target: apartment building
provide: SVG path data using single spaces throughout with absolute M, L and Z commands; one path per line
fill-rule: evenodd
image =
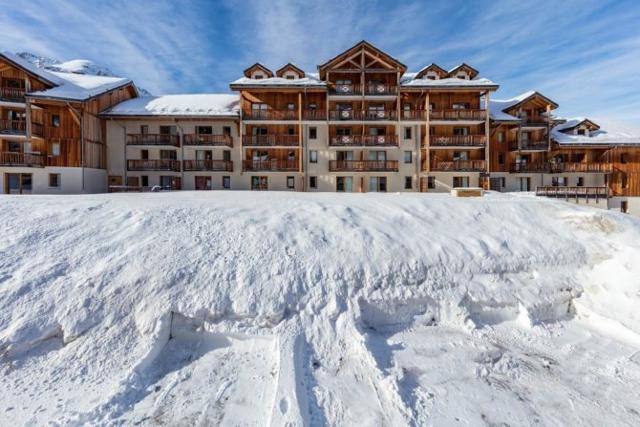
M 244 70 L 243 75 L 229 84 L 233 94 L 200 94 L 139 97 L 131 81 L 123 79 L 45 72 L 7 54 L 1 57 L 2 95 L 2 160 L 0 167 L 4 192 L 61 192 L 46 183 L 60 164 L 68 168 L 66 192 L 149 189 L 156 186 L 168 189 L 202 190 L 215 189 L 352 192 L 399 191 L 447 192 L 456 187 L 481 187 L 498 191 L 546 191 L 579 196 L 591 191 L 606 197 L 610 206 L 640 213 L 640 133 L 617 129 L 585 118 L 565 119 L 553 114 L 560 104 L 535 90 L 509 99 L 496 99 L 497 85 L 465 63 L 446 69 L 432 63 L 413 73 L 397 59 L 364 40 L 318 66 L 312 74 L 289 62 L 275 71 L 258 62 Z
M 0 188 L 4 194 L 20 194 L 37 193 L 64 194 L 90 192 L 104 192 L 106 188 L 106 136 L 98 113 L 129 98 L 139 96 L 136 88 L 129 79 L 45 71 L 9 53 L 0 53 Z

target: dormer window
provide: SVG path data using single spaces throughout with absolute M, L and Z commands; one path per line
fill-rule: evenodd
M 432 75 L 428 75 L 430 76 L 427 76 L 427 79 L 431 80 L 435 80 L 437 79 L 436 76 Z
M 295 78 L 295 76 L 293 75 L 287 75 L 285 78 L 288 80 L 294 80 Z
M 467 75 L 464 73 L 460 73 L 455 76 L 459 79 L 467 79 Z
M 259 74 L 257 74 L 252 77 L 257 80 L 263 79 L 263 75 Z
M 582 136 L 586 135 L 586 130 L 584 129 L 578 129 L 577 132 L 578 135 L 582 135 Z

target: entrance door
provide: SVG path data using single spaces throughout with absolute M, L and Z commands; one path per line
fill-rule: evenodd
M 208 176 L 196 176 L 195 179 L 195 189 L 198 190 L 211 190 L 212 188 L 212 178 Z
M 32 174 L 8 173 L 10 174 L 5 174 L 5 193 L 10 194 L 30 194 L 32 191 Z
M 254 190 L 267 190 L 268 188 L 268 177 L 264 176 L 252 176 L 251 179 L 251 189 Z
M 531 191 L 530 188 L 530 178 L 526 177 L 528 178 L 519 178 L 520 187 L 520 191 L 524 191 L 526 192 Z

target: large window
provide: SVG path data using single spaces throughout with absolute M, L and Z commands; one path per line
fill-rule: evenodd
M 211 135 L 213 132 L 212 126 L 197 126 L 196 129 L 196 133 L 200 135 Z
M 469 177 L 453 177 L 453 187 L 456 188 L 464 188 L 469 187 Z
M 310 150 L 309 153 L 309 162 L 312 163 L 317 163 L 318 159 L 318 154 L 316 150 Z
M 353 190 L 353 178 L 351 177 L 337 177 L 336 180 L 336 191 L 339 192 L 352 192 Z
M 369 191 L 372 192 L 386 192 L 387 190 L 387 181 L 386 177 L 370 177 L 369 180 Z
M 225 189 L 230 189 L 231 187 L 230 183 L 231 177 L 229 176 L 223 176 L 222 179 L 222 188 Z
M 313 140 L 317 139 L 317 128 L 315 127 L 310 127 L 309 130 L 309 139 Z
M 404 189 L 412 189 L 413 187 L 413 180 L 411 176 L 406 176 L 405 178 L 404 185 Z
M 251 190 L 261 191 L 268 190 L 268 177 L 264 176 L 252 176 L 251 179 Z
M 405 164 L 409 164 L 412 163 L 412 151 L 404 151 L 404 162 Z
M 309 187 L 312 189 L 317 189 L 317 177 L 315 176 L 310 176 L 309 179 Z
M 412 139 L 412 128 L 410 127 L 405 127 L 404 130 L 404 138 L 405 140 L 409 140 Z

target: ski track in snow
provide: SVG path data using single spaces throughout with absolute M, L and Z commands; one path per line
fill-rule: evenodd
M 0 196 L 0 425 L 223 425 L 228 426 L 379 425 L 640 425 L 640 311 L 640 219 L 527 195 L 490 194 L 482 199 L 455 199 L 445 195 L 403 194 L 316 194 L 225 192 L 184 192 L 176 193 L 75 196 Z

